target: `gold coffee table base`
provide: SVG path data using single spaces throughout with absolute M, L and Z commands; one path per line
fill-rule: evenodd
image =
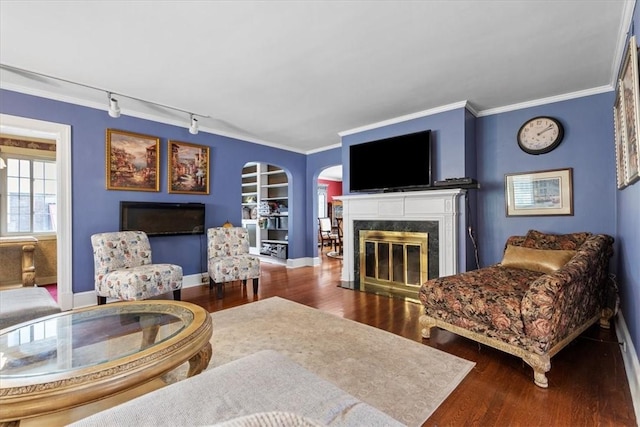
M 113 303 L 54 315 L 17 325 L 0 331 L 0 348 L 5 358 L 0 375 L 0 426 L 18 425 L 21 420 L 53 414 L 109 398 L 131 398 L 123 393 L 140 395 L 163 386 L 161 376 L 188 361 L 188 376 L 196 375 L 207 367 L 212 353 L 211 343 L 212 327 L 210 314 L 198 305 L 178 301 L 151 300 L 146 301 Z M 41 329 L 56 330 L 55 336 L 16 344 L 24 328 L 30 329 L 33 337 Z M 85 416 L 78 408 L 79 419 Z M 61 423 L 72 422 L 68 418 Z M 50 419 L 55 423 L 53 415 Z

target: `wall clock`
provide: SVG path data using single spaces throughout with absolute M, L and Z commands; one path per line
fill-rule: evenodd
M 517 137 L 518 144 L 521 149 L 527 153 L 535 155 L 547 153 L 556 148 L 562 141 L 564 134 L 563 126 L 557 119 L 546 116 L 539 116 L 528 120 L 522 125 L 518 132 Z

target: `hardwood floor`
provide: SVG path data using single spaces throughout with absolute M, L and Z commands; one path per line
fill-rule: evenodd
M 548 375 L 549 389 L 542 389 L 534 385 L 532 369 L 518 358 L 476 343 L 443 330 L 432 330 L 431 340 L 423 340 L 420 335 L 418 320 L 422 308 L 418 304 L 338 287 L 342 261 L 323 256 L 321 266 L 289 269 L 279 265 L 263 263 L 258 296 L 253 296 L 250 283 L 245 290 L 240 283 L 226 284 L 224 299 L 215 300 L 215 290 L 210 292 L 207 285 L 183 289 L 181 299 L 200 305 L 211 312 L 249 303 L 255 300 L 277 296 L 389 331 L 407 338 L 475 362 L 476 366 L 460 385 L 424 424 L 424 426 L 448 426 L 467 425 L 490 426 L 637 426 L 621 354 L 614 330 L 604 330 L 595 325 L 551 359 L 552 367 Z

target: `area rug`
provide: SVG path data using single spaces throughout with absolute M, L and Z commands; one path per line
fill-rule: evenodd
M 277 297 L 271 298 L 212 313 L 213 327 L 212 345 L 213 354 L 209 367 L 218 366 L 264 349 L 272 349 L 278 351 L 319 376 L 333 383 L 354 396 L 386 413 L 397 420 L 409 426 L 420 426 L 459 384 L 475 365 L 471 362 L 379 329 Z
M 327 253 L 327 256 L 332 258 L 339 259 L 343 259 L 343 255 L 339 252 L 335 251 L 331 251 Z

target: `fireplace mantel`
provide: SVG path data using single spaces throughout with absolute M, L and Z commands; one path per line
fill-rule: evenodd
M 436 190 L 371 194 L 345 195 L 334 198 L 342 201 L 343 211 L 343 259 L 342 282 L 343 287 L 354 288 L 355 279 L 354 250 L 354 221 L 438 221 L 439 269 L 440 276 L 458 274 L 458 237 L 459 197 L 467 192 L 463 189 L 445 189 Z

